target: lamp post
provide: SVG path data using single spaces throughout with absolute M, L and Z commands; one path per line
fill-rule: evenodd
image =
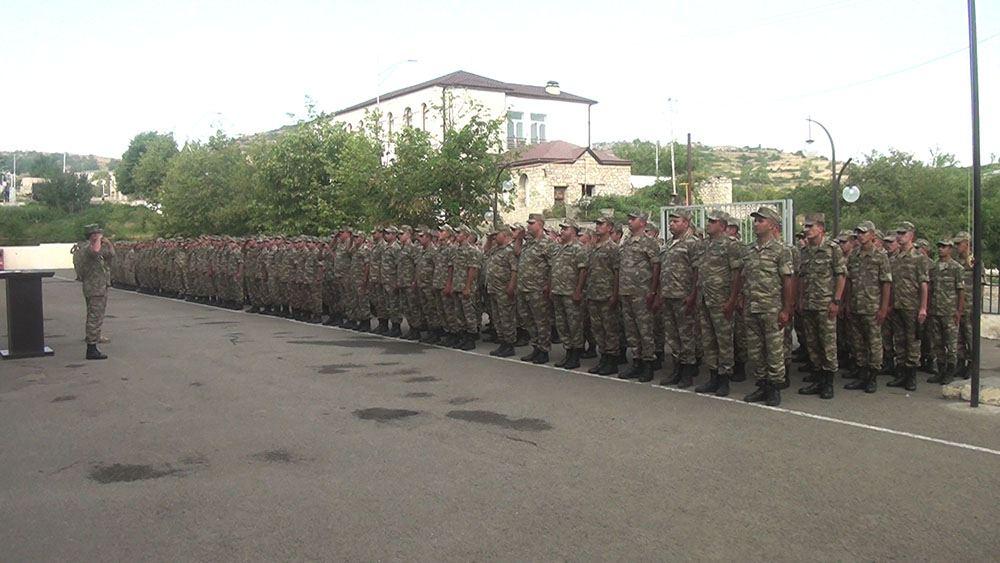
M 833 224 L 833 233 L 839 233 L 840 207 L 840 199 L 839 186 L 840 176 L 846 167 L 847 163 L 843 167 L 838 175 L 836 167 L 836 156 L 834 142 L 830 133 L 826 127 L 817 121 L 807 117 L 807 122 L 815 124 L 821 128 L 827 136 L 831 147 L 831 164 L 832 186 Z M 807 144 L 812 144 L 814 140 L 811 135 L 811 127 L 809 137 L 806 141 Z

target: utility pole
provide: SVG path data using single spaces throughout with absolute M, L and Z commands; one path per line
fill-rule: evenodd
M 693 186 L 692 161 L 692 147 L 691 134 L 687 133 L 687 153 L 686 157 L 687 161 L 687 181 L 686 204 L 691 206 L 692 202 Z
M 656 181 L 659 181 L 659 163 L 660 141 L 658 140 L 656 141 L 655 156 L 655 171 Z
M 672 196 L 676 198 L 677 194 L 676 173 L 675 166 L 675 148 L 674 121 L 674 104 L 675 100 L 672 98 L 668 98 L 670 117 L 670 127 L 671 145 L 670 149 L 671 163 Z
M 981 318 L 983 295 L 982 215 L 981 211 L 982 191 L 980 148 L 980 130 L 977 39 L 975 0 L 968 0 L 968 14 L 970 59 L 972 134 L 973 180 L 972 200 L 973 212 L 973 308 L 971 314 L 972 329 L 971 342 L 971 386 L 970 407 L 979 407 L 980 391 Z

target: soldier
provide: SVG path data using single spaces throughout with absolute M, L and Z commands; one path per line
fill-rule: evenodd
M 574 369 L 580 366 L 580 359 L 584 349 L 583 314 L 583 294 L 588 274 L 587 265 L 587 252 L 577 239 L 578 227 L 574 219 L 566 219 L 560 225 L 560 242 L 554 246 L 550 260 L 551 272 L 551 298 L 555 316 L 555 326 L 565 349 L 565 357 L 554 366 L 566 369 Z
M 949 239 L 944 239 L 937 242 L 939 258 L 931 271 L 931 291 L 928 330 L 932 338 L 935 355 L 939 362 L 943 362 L 939 367 L 939 373 L 928 379 L 929 383 L 949 384 L 953 379 L 957 363 L 957 344 L 958 328 L 964 315 L 965 301 L 965 275 L 962 266 L 952 258 L 953 242 Z
M 402 249 L 397 241 L 399 230 L 393 226 L 383 228 L 383 240 L 384 244 L 381 256 L 381 264 L 380 271 L 382 283 L 382 293 L 384 301 L 383 309 L 385 317 L 392 326 L 384 334 L 391 337 L 401 337 L 402 308 L 400 302 L 398 271 L 398 266 Z
M 417 231 L 421 249 L 416 269 L 417 287 L 419 291 L 420 303 L 420 308 L 424 316 L 425 333 L 420 341 L 429 344 L 437 344 L 443 335 L 442 324 L 443 313 L 440 307 L 439 295 L 440 291 L 435 289 L 435 264 L 437 260 L 438 249 L 434 242 L 440 231 L 422 225 Z
M 696 239 L 692 236 L 690 211 L 686 209 L 674 209 L 669 214 L 669 230 L 671 237 L 662 248 L 659 257 L 661 265 L 657 308 L 662 310 L 663 324 L 672 359 L 672 374 L 661 381 L 660 385 L 676 385 L 680 388 L 690 387 L 697 373 L 695 341 L 695 300 L 697 296 L 697 281 L 694 265 Z
M 442 346 L 453 347 L 459 340 L 459 336 L 456 332 L 457 322 L 452 294 L 453 256 L 454 250 L 453 239 L 457 233 L 451 225 L 442 225 L 438 231 L 437 251 L 434 255 L 434 265 L 433 286 L 436 291 L 435 298 L 437 306 L 441 313 L 442 334 L 438 341 Z
M 874 393 L 877 389 L 876 377 L 881 371 L 883 360 L 882 327 L 889 315 L 892 277 L 889 259 L 885 252 L 877 247 L 879 235 L 872 221 L 863 221 L 855 229 L 859 248 L 852 254 L 848 264 L 848 285 L 845 290 L 849 298 L 850 319 L 857 337 L 853 349 L 858 372 L 856 380 L 843 386 L 849 390 L 863 390 L 867 393 Z
M 748 402 L 764 402 L 771 407 L 780 405 L 780 385 L 785 381 L 783 330 L 792 320 L 795 300 L 794 285 L 792 278 L 794 271 L 790 252 L 775 235 L 775 229 L 781 225 L 781 216 L 772 208 L 764 206 L 751 214 L 754 218 L 755 243 L 746 249 L 743 270 L 740 277 L 743 287 L 748 356 L 755 368 L 755 374 L 759 388 L 743 398 Z
M 710 372 L 710 380 L 694 390 L 700 393 L 713 393 L 719 396 L 727 396 L 729 392 L 729 383 L 734 367 L 734 322 L 733 317 L 739 295 L 739 277 L 742 266 L 742 249 L 737 241 L 726 234 L 729 216 L 721 210 L 713 210 L 708 213 L 707 233 L 709 237 L 702 245 L 697 276 L 697 317 L 701 327 L 702 348 L 705 362 Z
M 337 234 L 338 240 L 334 253 L 333 262 L 333 273 L 336 289 L 336 300 L 335 313 L 341 321 L 336 325 L 345 328 L 352 328 L 354 322 L 352 317 L 353 295 L 355 289 L 351 281 L 351 262 L 353 254 L 352 248 L 353 238 L 352 228 L 344 225 Z
M 658 298 L 654 300 L 653 316 L 654 352 L 655 358 L 652 367 L 654 372 L 663 368 L 664 350 L 666 343 L 666 334 L 665 323 L 663 313 L 662 300 Z M 649 219 L 643 232 L 648 237 L 652 239 L 656 242 L 658 250 L 658 260 L 662 260 L 662 256 L 666 247 L 666 241 L 660 235 L 660 231 L 657 224 L 653 219 Z
M 502 225 L 495 232 L 493 245 L 490 252 L 485 258 L 486 281 L 490 307 L 490 318 L 495 330 L 499 346 L 489 354 L 496 357 L 509 357 L 515 354 L 514 345 L 516 341 L 516 314 L 515 305 L 516 299 L 518 258 L 514 253 L 512 242 L 512 232 L 509 227 Z
M 819 213 L 806 215 L 804 226 L 806 237 L 806 246 L 802 249 L 798 273 L 799 283 L 797 304 L 798 312 L 802 317 L 802 327 L 804 331 L 805 343 L 811 364 L 816 369 L 815 380 L 809 385 L 798 390 L 800 395 L 818 395 L 823 399 L 833 399 L 833 380 L 839 369 L 837 350 L 837 336 L 836 325 L 843 299 L 847 270 L 843 252 L 837 243 L 826 238 L 825 227 L 825 214 Z
M 738 296 L 736 307 L 733 317 L 734 323 L 734 368 L 730 380 L 734 382 L 743 382 L 746 377 L 746 365 L 747 359 L 746 336 L 742 299 Z M 740 237 L 740 219 L 730 216 L 727 221 L 726 230 L 727 237 L 738 245 L 741 262 L 746 248 Z
M 339 244 L 339 230 L 330 234 L 329 239 L 323 242 L 320 247 L 321 251 L 323 268 L 323 308 L 328 316 L 323 324 L 327 326 L 338 326 L 342 321 L 338 300 L 338 292 L 339 282 L 337 275 L 336 257 Z
M 382 272 L 382 256 L 387 245 L 384 239 L 384 231 L 381 227 L 372 231 L 372 237 L 369 267 L 370 277 L 369 296 L 371 307 L 378 322 L 377 326 L 372 332 L 376 334 L 385 335 L 390 331 L 389 323 L 386 313 L 386 297 Z
M 115 257 L 114 245 L 103 236 L 103 230 L 96 224 L 89 224 L 84 229 L 87 245 L 79 250 L 80 255 L 80 275 L 86 306 L 85 338 L 87 347 L 86 360 L 102 360 L 108 357 L 97 348 L 101 338 L 101 331 L 107 304 L 107 289 L 110 285 L 110 267 Z
M 352 249 L 350 277 L 353 289 L 352 294 L 353 315 L 354 323 L 352 328 L 362 332 L 371 332 L 371 310 L 368 293 L 371 283 L 370 272 L 371 248 L 362 231 L 356 230 L 352 242 Z
M 408 332 L 402 337 L 407 340 L 417 341 L 421 339 L 420 331 L 424 329 L 424 316 L 420 304 L 419 292 L 417 284 L 417 271 L 421 247 L 413 241 L 414 229 L 408 225 L 402 225 L 399 240 L 401 250 L 397 270 L 400 300 L 408 326 Z
M 527 237 L 523 240 L 519 257 L 517 282 L 518 296 L 517 306 L 524 323 L 528 327 L 533 351 L 520 360 L 541 364 L 548 363 L 551 340 L 550 280 L 549 273 L 554 244 L 545 234 L 543 214 L 531 213 L 527 225 Z
M 597 348 L 600 352 L 600 361 L 587 372 L 601 375 L 618 375 L 618 358 L 621 352 L 621 319 L 618 293 L 620 260 L 619 247 L 610 239 L 615 227 L 611 217 L 601 217 L 597 221 L 592 249 L 589 255 L 586 288 L 587 310 L 590 317 L 590 325 Z
M 618 293 L 620 297 L 624 327 L 629 347 L 633 349 L 634 366 L 626 373 L 618 376 L 622 379 L 637 379 L 643 383 L 653 380 L 653 365 L 656 359 L 653 314 L 654 302 L 657 296 L 660 273 L 659 249 L 655 240 L 646 236 L 643 232 L 647 221 L 647 214 L 637 210 L 628 214 L 629 237 L 622 238 Z
M 888 322 L 883 323 L 882 328 L 883 350 L 883 360 L 884 368 L 881 374 L 897 376 L 894 334 L 894 326 L 891 301 L 890 302 L 890 314 L 888 318 Z M 883 251 L 886 252 L 891 267 L 898 252 L 899 246 L 896 233 L 890 231 L 884 234 L 879 238 Z
M 925 323 L 918 326 L 917 334 L 920 342 L 921 356 L 918 369 L 936 375 L 938 374 L 937 363 L 934 355 L 935 351 L 932 341 L 933 336 L 930 332 L 930 323 Z M 935 262 L 930 255 L 930 243 L 925 239 L 919 238 L 915 241 L 914 245 L 926 264 L 928 272 L 932 272 L 935 266 Z M 928 302 L 929 310 L 931 297 L 929 293 Z M 929 292 L 933 290 L 929 286 Z
M 958 364 L 955 376 L 964 379 L 968 379 L 970 366 L 972 330 L 971 317 L 971 305 L 965 307 L 959 328 L 957 356 Z M 973 291 L 973 258 L 971 254 L 971 236 L 966 230 L 956 234 L 953 241 L 957 255 L 957 260 L 963 268 L 966 293 Z
M 917 336 L 917 327 L 925 322 L 927 316 L 929 271 L 928 265 L 923 256 L 914 246 L 915 228 L 911 222 L 903 221 L 896 229 L 897 240 L 900 247 L 898 254 L 891 262 L 893 273 L 893 334 L 896 359 L 897 377 L 886 385 L 890 387 L 903 387 L 910 391 L 916 390 L 916 372 L 920 359 L 920 342 Z
M 462 350 L 471 350 L 475 349 L 479 331 L 479 324 L 481 317 L 477 303 L 479 270 L 482 264 L 482 254 L 476 245 L 478 234 L 466 225 L 461 225 L 461 233 L 453 254 L 453 280 L 456 318 L 456 330 L 458 337 L 455 347 Z

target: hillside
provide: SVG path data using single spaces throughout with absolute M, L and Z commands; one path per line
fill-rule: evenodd
M 46 176 L 46 172 L 54 170 L 61 171 L 63 164 L 63 153 L 51 153 L 35 151 L 17 151 L 17 172 L 19 176 Z M 85 155 L 66 153 L 66 165 L 67 171 L 76 172 L 99 170 L 113 170 L 120 159 L 89 154 Z M 0 151 L 0 171 L 11 171 L 13 167 L 13 161 L 14 151 Z

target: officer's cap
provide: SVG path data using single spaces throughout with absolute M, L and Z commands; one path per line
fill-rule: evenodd
M 690 209 L 684 208 L 674 208 L 669 213 L 669 217 L 671 218 L 675 217 L 685 219 L 690 221 L 692 215 Z
M 963 241 L 971 241 L 971 234 L 966 231 L 961 231 L 954 236 L 951 240 L 956 244 Z
M 628 213 L 628 217 L 631 219 L 634 218 L 638 218 L 642 220 L 648 220 L 648 215 L 647 213 L 637 209 L 635 209 Z
M 771 220 L 777 223 L 781 223 L 781 218 L 777 211 L 771 207 L 765 206 L 761 206 L 758 210 L 750 214 L 753 217 L 758 217 Z
M 875 224 L 871 221 L 863 221 L 857 225 L 854 230 L 857 233 L 865 233 L 876 230 Z
M 806 215 L 804 221 L 804 227 L 808 228 L 812 226 L 817 223 L 825 225 L 825 213 L 812 213 Z
M 908 232 L 912 232 L 915 231 L 915 227 L 913 223 L 908 221 L 903 221 L 898 224 L 896 228 L 896 232 L 900 234 Z

